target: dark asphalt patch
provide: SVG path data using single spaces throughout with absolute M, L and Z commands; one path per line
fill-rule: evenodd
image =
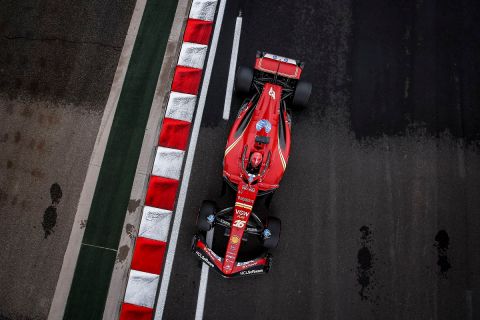
M 57 183 L 53 183 L 50 189 L 50 193 L 52 202 L 52 204 L 58 204 L 63 195 L 62 190 L 59 184 Z
M 448 251 L 450 240 L 448 233 L 444 230 L 441 230 L 436 234 L 435 239 L 436 243 L 434 245 L 437 249 L 438 258 L 437 263 L 439 267 L 439 275 L 443 278 L 447 278 L 449 269 L 452 267 L 449 260 L 448 255 Z
M 53 228 L 55 227 L 57 218 L 57 214 L 56 207 L 54 206 L 49 206 L 45 211 L 43 217 L 42 225 L 44 232 L 44 238 L 47 239 L 49 235 L 54 232 Z
M 373 277 L 375 272 L 373 268 L 374 264 L 374 254 L 371 247 L 373 240 L 373 236 L 372 232 L 368 226 L 362 226 L 360 229 L 361 235 L 360 242 L 362 247 L 358 250 L 357 257 L 357 281 L 360 286 L 359 294 L 362 301 L 372 300 L 372 296 L 371 291 L 374 287 L 374 279 Z
M 55 227 L 57 219 L 57 207 L 62 197 L 62 189 L 58 183 L 54 183 L 50 188 L 51 204 L 45 211 L 43 217 L 42 225 L 44 232 L 44 239 L 45 239 L 54 232 L 53 228 Z
M 129 251 L 130 251 L 130 247 L 126 245 L 124 245 L 120 247 L 117 254 L 116 262 L 122 263 L 127 259 Z
M 425 67 L 414 72 L 417 78 L 408 82 L 390 80 L 407 78 L 409 68 L 398 62 L 396 54 L 404 55 L 405 44 L 403 29 L 393 30 L 413 19 L 435 27 L 431 19 L 418 19 L 408 11 L 399 13 L 398 9 L 408 4 L 411 11 L 417 3 L 420 10 L 433 12 L 447 3 L 433 0 L 386 2 L 366 1 L 246 1 L 238 64 L 250 66 L 257 48 L 306 61 L 305 78 L 314 84 L 311 107 L 301 112 L 294 112 L 292 131 L 292 150 L 285 177 L 272 203 L 272 211 L 282 219 L 282 235 L 271 272 L 265 276 L 226 281 L 210 272 L 203 318 L 219 319 L 227 315 L 231 319 L 431 319 L 466 319 L 465 289 L 478 287 L 479 255 L 475 253 L 480 239 L 478 235 L 479 182 L 480 162 L 476 151 L 453 139 L 453 135 L 431 136 L 417 120 L 414 127 L 409 127 L 409 118 L 403 119 L 404 114 L 415 114 L 415 119 L 430 116 L 422 112 L 436 112 L 436 105 L 423 106 L 424 101 L 432 101 L 428 88 L 431 84 L 418 78 L 431 78 L 436 72 Z M 195 259 L 188 250 L 195 227 L 195 212 L 203 199 L 213 199 L 220 189 L 221 163 L 225 141 L 230 125 L 220 120 L 224 94 L 208 94 L 206 105 L 211 111 L 202 125 L 195 157 L 164 315 L 165 319 L 189 319 L 195 312 L 198 288 L 191 288 L 191 281 L 200 277 Z M 432 247 L 437 225 L 447 225 L 450 236 L 455 233 L 455 249 L 448 253 L 454 264 L 447 280 L 438 281 L 435 271 L 436 253 Z M 389 50 L 378 53 L 375 47 L 353 63 L 363 63 L 361 75 L 367 75 L 364 81 L 351 78 L 350 70 L 359 66 L 352 64 L 352 46 L 357 40 L 366 48 L 373 42 Z M 365 100 L 363 106 L 353 103 L 359 118 L 351 121 L 352 81 L 358 86 L 354 90 L 374 90 L 383 100 Z M 225 79 L 228 71 L 214 66 L 210 91 L 224 91 L 225 82 L 214 82 L 213 76 Z M 409 64 L 429 63 L 445 53 L 439 49 L 414 53 L 422 61 Z M 359 230 L 362 225 L 368 226 L 373 241 L 364 248 Z M 445 28 L 422 38 L 424 43 L 445 35 L 449 30 Z M 368 28 L 364 39 L 355 39 L 353 32 L 359 27 Z M 452 64 L 437 65 L 439 76 L 449 72 Z M 363 293 L 369 300 L 361 300 L 359 278 L 368 283 Z M 410 31 L 409 46 L 421 40 Z M 473 2 L 464 3 L 465 10 L 478 10 Z M 363 6 L 363 20 L 351 9 Z M 448 110 L 452 121 L 458 119 L 459 111 Z M 231 39 L 220 40 L 219 45 L 231 45 Z M 366 141 L 358 142 L 359 133 L 365 132 Z M 423 83 L 423 92 L 416 87 L 414 97 L 411 89 Z M 438 110 L 446 110 L 439 97 Z M 396 137 L 406 129 L 410 129 L 405 137 Z M 380 139 L 373 138 L 378 127 Z M 229 0 L 227 10 L 233 5 Z M 232 103 L 232 115 L 236 106 Z
M 140 205 L 140 199 L 134 200 L 135 199 L 130 199 L 127 209 L 129 213 L 133 213 Z
M 97 2 L 59 1 L 38 2 L 37 0 L 25 0 L 20 2 L 3 3 L 0 19 L 0 46 L 2 50 L 0 54 L 0 89 L 4 95 L 12 99 L 26 95 L 41 100 L 64 100 L 74 104 L 82 104 L 86 102 L 100 111 L 108 94 L 130 19 L 135 3 L 130 0 L 109 0 Z
M 353 2 L 353 45 L 351 61 L 352 87 L 351 122 L 356 138 L 377 137 L 384 135 L 405 135 L 411 130 L 420 128 L 435 136 L 446 131 L 456 137 L 472 141 L 480 138 L 480 96 L 477 89 L 480 85 L 480 44 L 478 40 L 480 11 L 476 3 L 444 1 L 397 1 L 368 0 Z

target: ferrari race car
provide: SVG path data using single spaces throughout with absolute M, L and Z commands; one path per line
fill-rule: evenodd
M 263 52 L 257 52 L 254 69 L 243 67 L 238 68 L 235 81 L 235 93 L 240 94 L 251 94 L 243 102 L 228 137 L 223 162 L 223 176 L 227 184 L 231 186 L 236 193 L 235 205 L 218 211 L 214 201 L 203 201 L 197 219 L 197 226 L 200 232 L 193 237 L 192 250 L 201 260 L 225 277 L 231 277 L 263 273 L 268 272 L 271 264 L 271 256 L 267 251 L 276 247 L 280 237 L 281 221 L 277 218 L 268 216 L 263 219 L 252 211 L 257 197 L 272 194 L 277 189 L 285 171 L 289 156 L 291 138 L 290 134 L 291 118 L 288 105 L 305 106 L 308 102 L 312 87 L 310 83 L 299 80 L 303 69 L 303 63 L 295 60 Z M 215 226 L 219 226 L 225 229 L 225 235 L 229 237 L 225 253 L 221 256 L 213 251 L 205 242 L 204 234 Z M 245 234 L 257 237 L 264 249 L 261 255 L 246 261 L 237 261 L 241 244 L 247 239 Z

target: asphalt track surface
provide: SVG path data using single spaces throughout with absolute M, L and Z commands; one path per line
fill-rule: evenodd
M 72 0 L 50 1 L 28 0 L 20 1 L 0 1 L 0 225 L 0 319 L 46 319 L 58 279 L 90 158 L 134 7 L 135 1 L 130 0 L 110 1 L 80 1 Z
M 210 87 L 163 319 L 193 319 L 201 267 L 189 250 L 197 209 L 203 199 L 216 199 L 220 205 L 231 205 L 232 197 L 220 199 L 222 155 L 230 123 L 221 120 L 235 18 L 240 8 L 244 16 L 238 63 L 251 66 L 257 48 L 306 61 L 305 78 L 315 84 L 310 108 L 294 111 L 292 152 L 284 179 L 272 202 L 271 211 L 284 222 L 280 245 L 274 252 L 273 270 L 266 276 L 226 280 L 210 272 L 204 319 L 478 319 L 480 315 L 479 192 L 480 76 L 479 5 L 473 1 L 283 1 L 239 1 L 229 0 Z M 0 26 L 2 47 L 0 88 L 2 95 L 2 188 L 0 196 L 2 228 L 0 319 L 44 319 L 48 311 L 89 158 L 133 6 L 133 1 L 64 2 L 8 1 L 2 6 Z M 55 205 L 58 218 L 41 225 L 48 208 Z M 240 98 L 233 98 L 232 115 L 239 108 Z
M 243 13 L 243 28 L 240 42 L 239 65 L 252 65 L 257 49 L 303 60 L 306 64 L 303 78 L 314 84 L 310 108 L 293 112 L 292 149 L 286 173 L 271 205 L 271 214 L 282 219 L 282 233 L 279 246 L 273 253 L 273 265 L 269 275 L 229 280 L 224 279 L 210 271 L 203 319 L 478 319 L 480 315 L 480 231 L 480 158 L 478 146 L 480 119 L 478 88 L 480 84 L 479 5 L 472 1 L 455 2 L 445 1 L 240 1 L 228 0 L 192 172 L 163 319 L 190 319 L 194 318 L 200 275 L 200 264 L 189 250 L 198 208 L 203 199 L 214 199 L 222 206 L 232 205 L 233 196 L 220 198 L 222 157 L 230 124 L 222 120 L 223 106 L 235 20 L 240 9 Z M 235 96 L 232 106 L 232 116 L 238 109 L 241 99 Z M 222 235 L 215 235 L 214 246 L 220 246 Z

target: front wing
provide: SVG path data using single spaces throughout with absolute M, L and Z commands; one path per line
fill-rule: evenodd
M 226 274 L 222 271 L 223 261 L 224 259 L 218 255 L 211 249 L 207 245 L 199 235 L 194 235 L 192 242 L 192 251 L 199 259 L 219 273 L 224 277 L 228 278 L 266 273 L 269 271 L 271 264 L 271 257 L 268 253 L 255 259 L 244 262 L 235 262 L 232 274 Z

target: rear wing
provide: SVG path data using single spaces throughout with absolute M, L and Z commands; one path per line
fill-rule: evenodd
M 304 66 L 303 62 L 288 58 L 264 52 L 257 51 L 255 69 L 260 71 L 265 72 L 272 74 L 294 79 L 299 79 Z

